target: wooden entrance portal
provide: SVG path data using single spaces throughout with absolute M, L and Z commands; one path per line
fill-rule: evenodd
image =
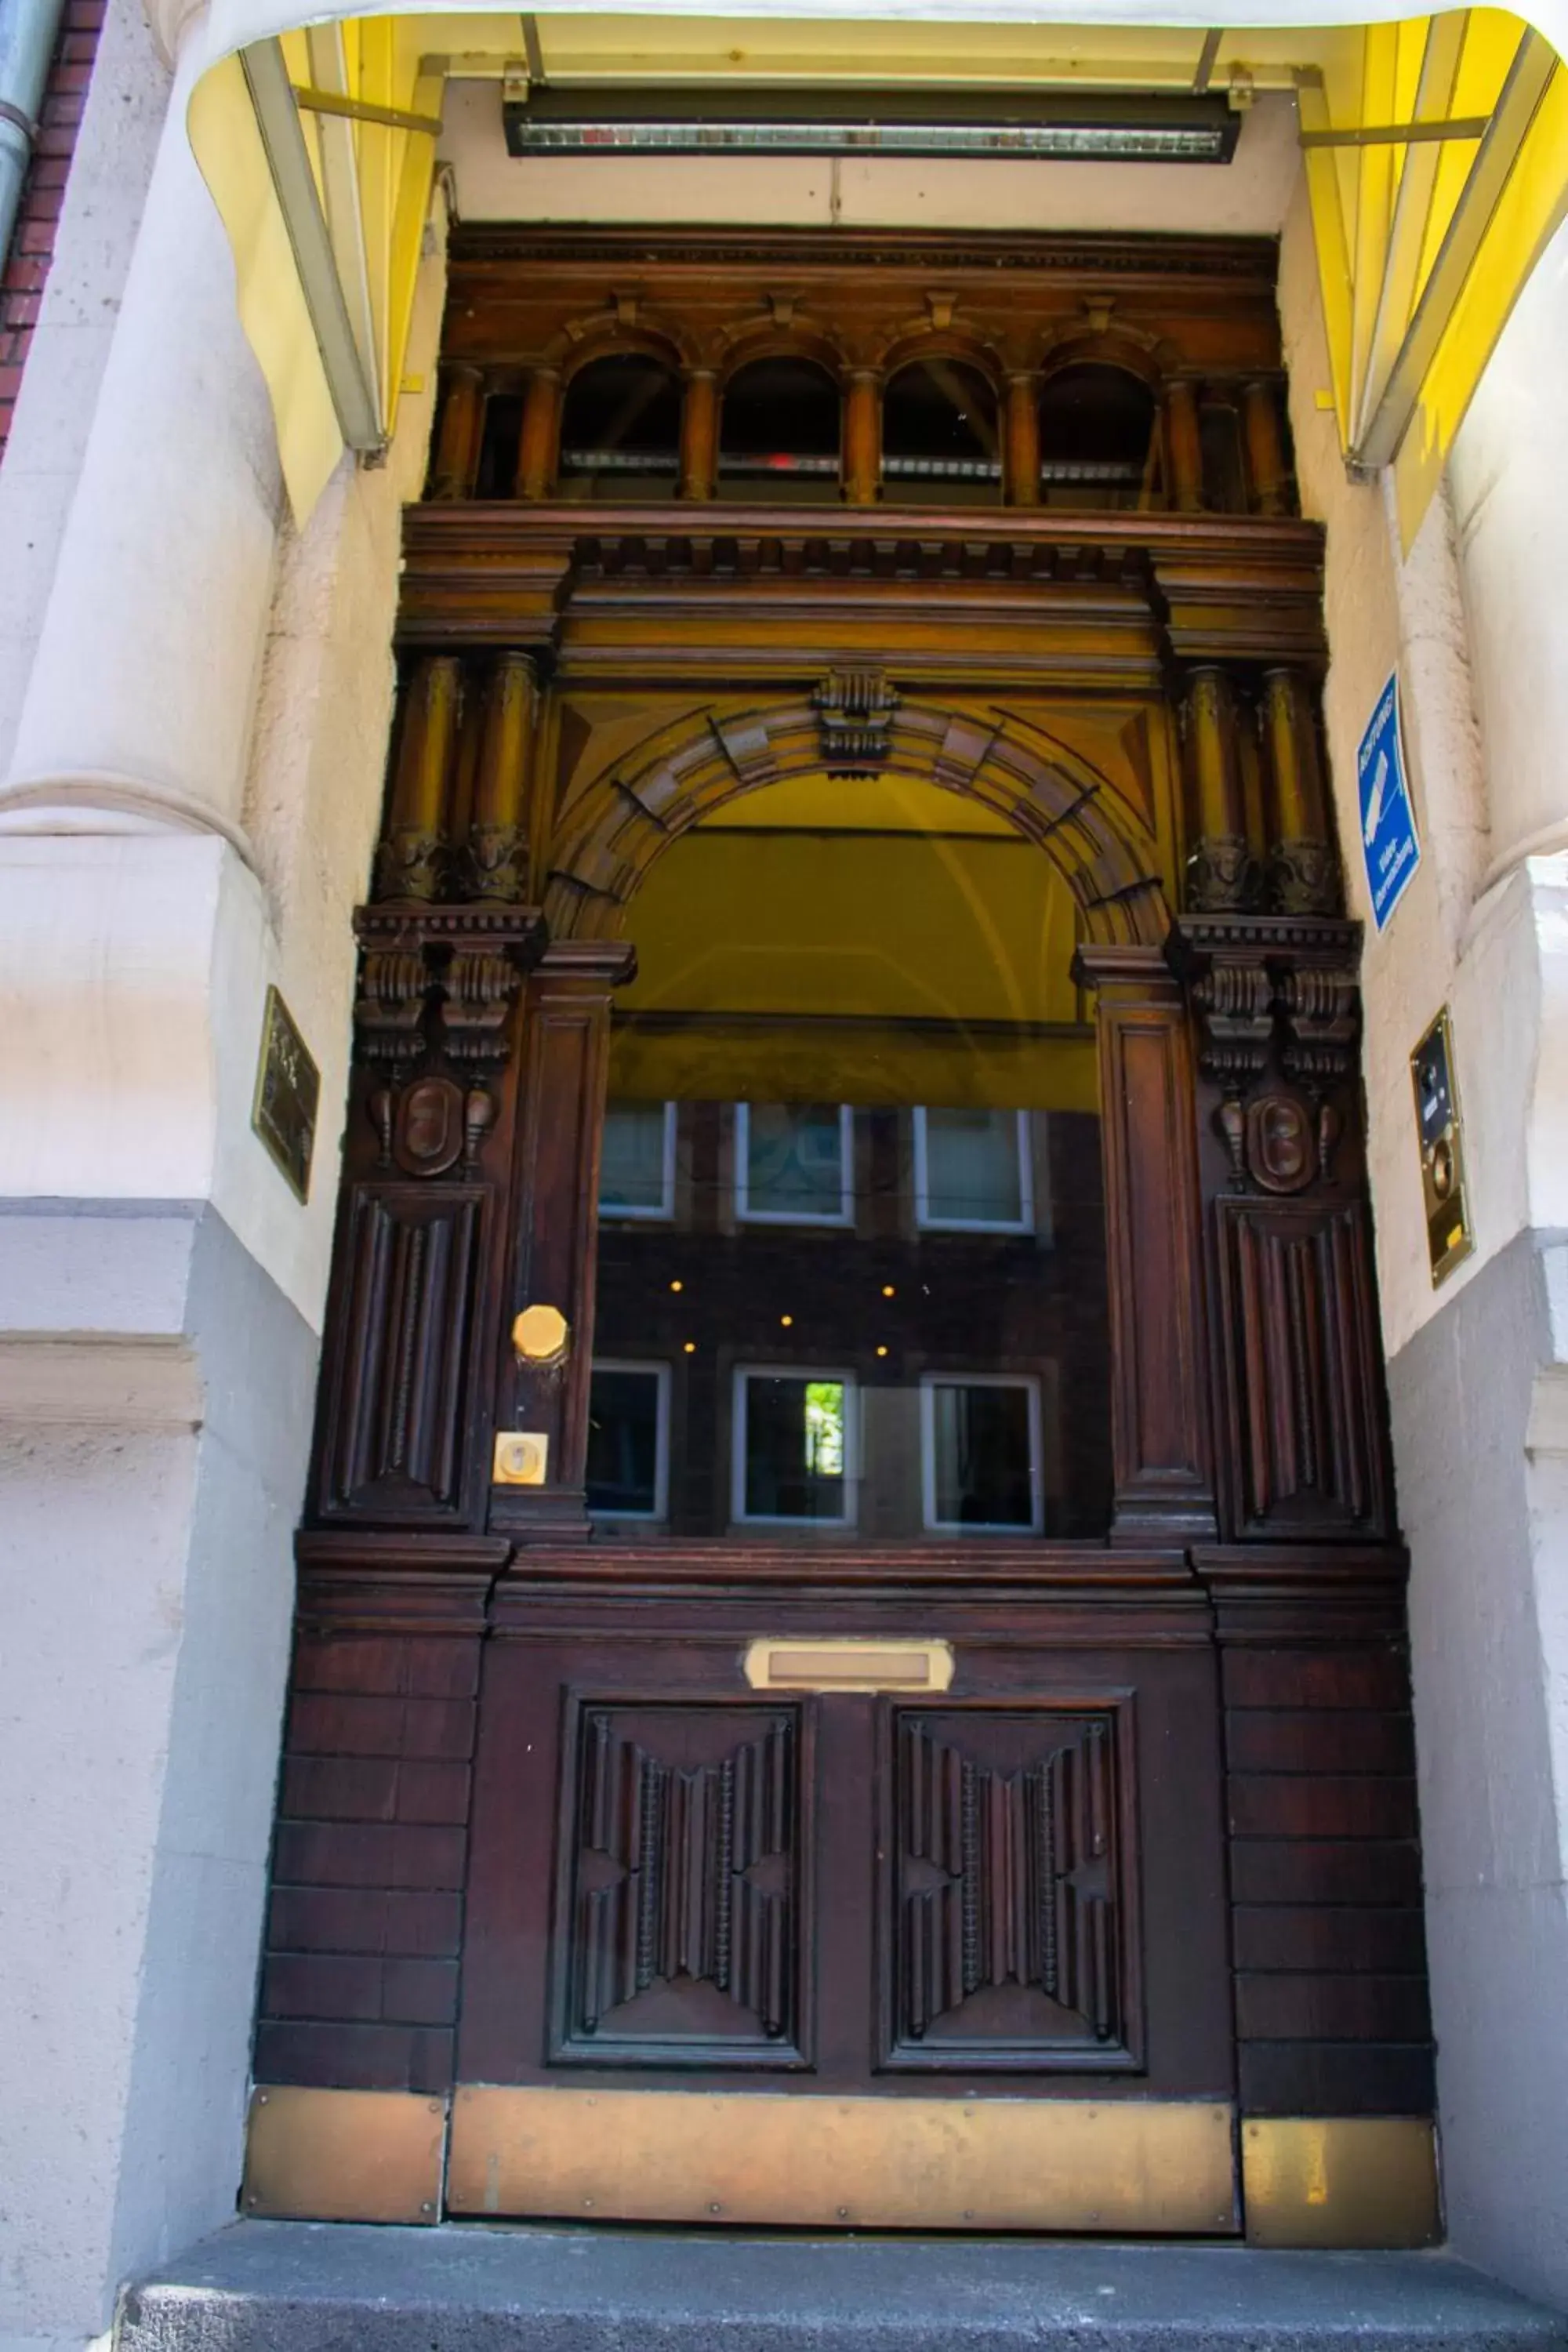
M 399 712 L 374 899 L 361 911 L 356 1045 L 274 1874 L 247 2195 L 252 2210 L 1193 2232 L 1348 2243 L 1420 2240 L 1434 2229 L 1430 2072 L 1409 1711 L 1357 1082 L 1359 928 L 1342 918 L 1320 741 L 1321 533 L 1294 514 L 1268 246 L 1244 242 L 637 238 L 477 231 L 456 247 L 431 494 L 406 517 Z

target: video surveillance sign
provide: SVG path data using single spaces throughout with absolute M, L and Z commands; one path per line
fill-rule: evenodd
M 1363 849 L 1375 926 L 1382 932 L 1419 866 L 1420 852 L 1403 751 L 1396 673 L 1389 677 L 1361 741 L 1358 755 L 1358 783 Z

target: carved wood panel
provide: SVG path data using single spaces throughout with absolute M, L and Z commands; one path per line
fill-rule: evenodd
M 1121 1821 L 1119 1786 L 1131 1773 L 1129 1711 L 1124 1707 L 1073 1714 L 1053 1710 L 900 1712 L 892 1736 L 893 1834 L 888 1845 L 890 1903 L 888 2063 L 998 2068 L 1081 2063 L 1097 2069 L 1138 2063 L 1139 2008 L 1134 1851 Z
M 1220 1356 L 1227 1443 L 1224 1450 L 1237 1532 L 1250 1535 L 1296 1535 L 1306 1529 L 1378 1535 L 1390 1532 L 1390 1513 L 1375 1377 L 1378 1356 L 1367 1213 L 1360 1200 L 1320 1196 L 1296 1200 L 1224 1198 L 1215 1203 L 1221 1317 Z
M 765 1601 L 705 1548 L 668 1546 L 622 1560 L 607 1547 L 550 1549 L 548 1573 L 515 1568 L 496 1584 L 484 1674 L 468 1880 L 459 2080 L 494 2083 L 794 2088 L 828 2092 L 1076 2095 L 1090 2081 L 1108 2096 L 1227 2096 L 1231 2080 L 1217 1713 L 1206 1602 L 1170 1556 L 1106 1555 L 1137 1560 L 1108 1617 L 1101 1598 L 961 1598 L 952 1586 L 868 1601 L 845 1588 L 845 1559 L 773 1560 Z M 835 1690 L 786 1696 L 749 1689 L 742 1662 L 755 1633 L 864 1634 L 868 1622 L 954 1643 L 955 1690 L 931 1699 Z
M 489 1195 L 483 1186 L 382 1185 L 355 1187 L 349 1202 L 343 1253 L 347 1270 L 331 1333 L 321 1510 L 323 1517 L 389 1512 L 402 1518 L 455 1518 L 462 1513 L 476 1336 L 478 1276 L 484 1255 Z
M 554 2045 L 557 2056 L 647 2063 L 684 2054 L 710 2063 L 758 2058 L 798 2062 L 803 1960 L 801 1738 L 795 1711 L 758 1706 L 631 1708 L 588 1704 L 578 1711 L 574 1748 L 563 1780 L 563 1889 L 557 1953 L 564 1980 Z

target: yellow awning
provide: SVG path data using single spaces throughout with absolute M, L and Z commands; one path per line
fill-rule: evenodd
M 1565 23 L 1539 29 L 1494 8 L 1348 26 L 1295 22 L 1294 0 L 1275 0 L 1275 21 L 1242 31 L 1143 23 L 1112 0 L 1106 24 L 1053 23 L 1040 5 L 931 0 L 909 18 L 869 20 L 827 0 L 811 0 L 811 16 L 760 0 L 746 16 L 745 64 L 735 67 L 737 19 L 637 7 L 611 16 L 563 6 L 530 17 L 434 5 L 414 16 L 345 13 L 303 30 L 289 20 L 299 0 L 216 0 L 209 32 L 215 60 L 192 97 L 190 135 L 235 247 L 242 317 L 272 395 L 286 480 L 297 518 L 307 516 L 344 446 L 374 450 L 394 431 L 446 79 L 486 74 L 626 80 L 789 73 L 825 81 L 1026 82 L 1040 88 L 1297 89 L 1341 439 L 1352 464 L 1394 467 L 1402 526 L 1413 536 L 1508 312 L 1568 205 L 1568 81 L 1548 32 L 1568 42 L 1568 0 L 1552 0 Z

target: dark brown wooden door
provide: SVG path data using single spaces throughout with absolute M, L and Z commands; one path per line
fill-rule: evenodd
M 739 1553 L 721 1590 L 678 1589 L 718 1560 L 663 1560 L 654 1591 L 646 1555 L 610 1598 L 605 1568 L 501 1589 L 483 1685 L 458 2061 L 460 2084 L 778 2093 L 977 2100 L 1230 2101 L 1233 2088 L 1214 1664 L 1205 1605 L 1175 1563 L 1119 1560 L 1109 1590 L 1052 1594 L 1037 1559 L 991 1580 L 966 1563 L 967 1594 L 918 1590 L 942 1564 L 921 1561 L 905 1592 L 847 1592 L 825 1558 L 811 1559 L 793 1592 L 767 1575 L 748 1591 Z M 919 1637 L 952 1645 L 952 1687 L 921 1694 L 752 1689 L 744 1673 L 749 1643 L 766 1633 L 824 1648 L 842 1636 Z

